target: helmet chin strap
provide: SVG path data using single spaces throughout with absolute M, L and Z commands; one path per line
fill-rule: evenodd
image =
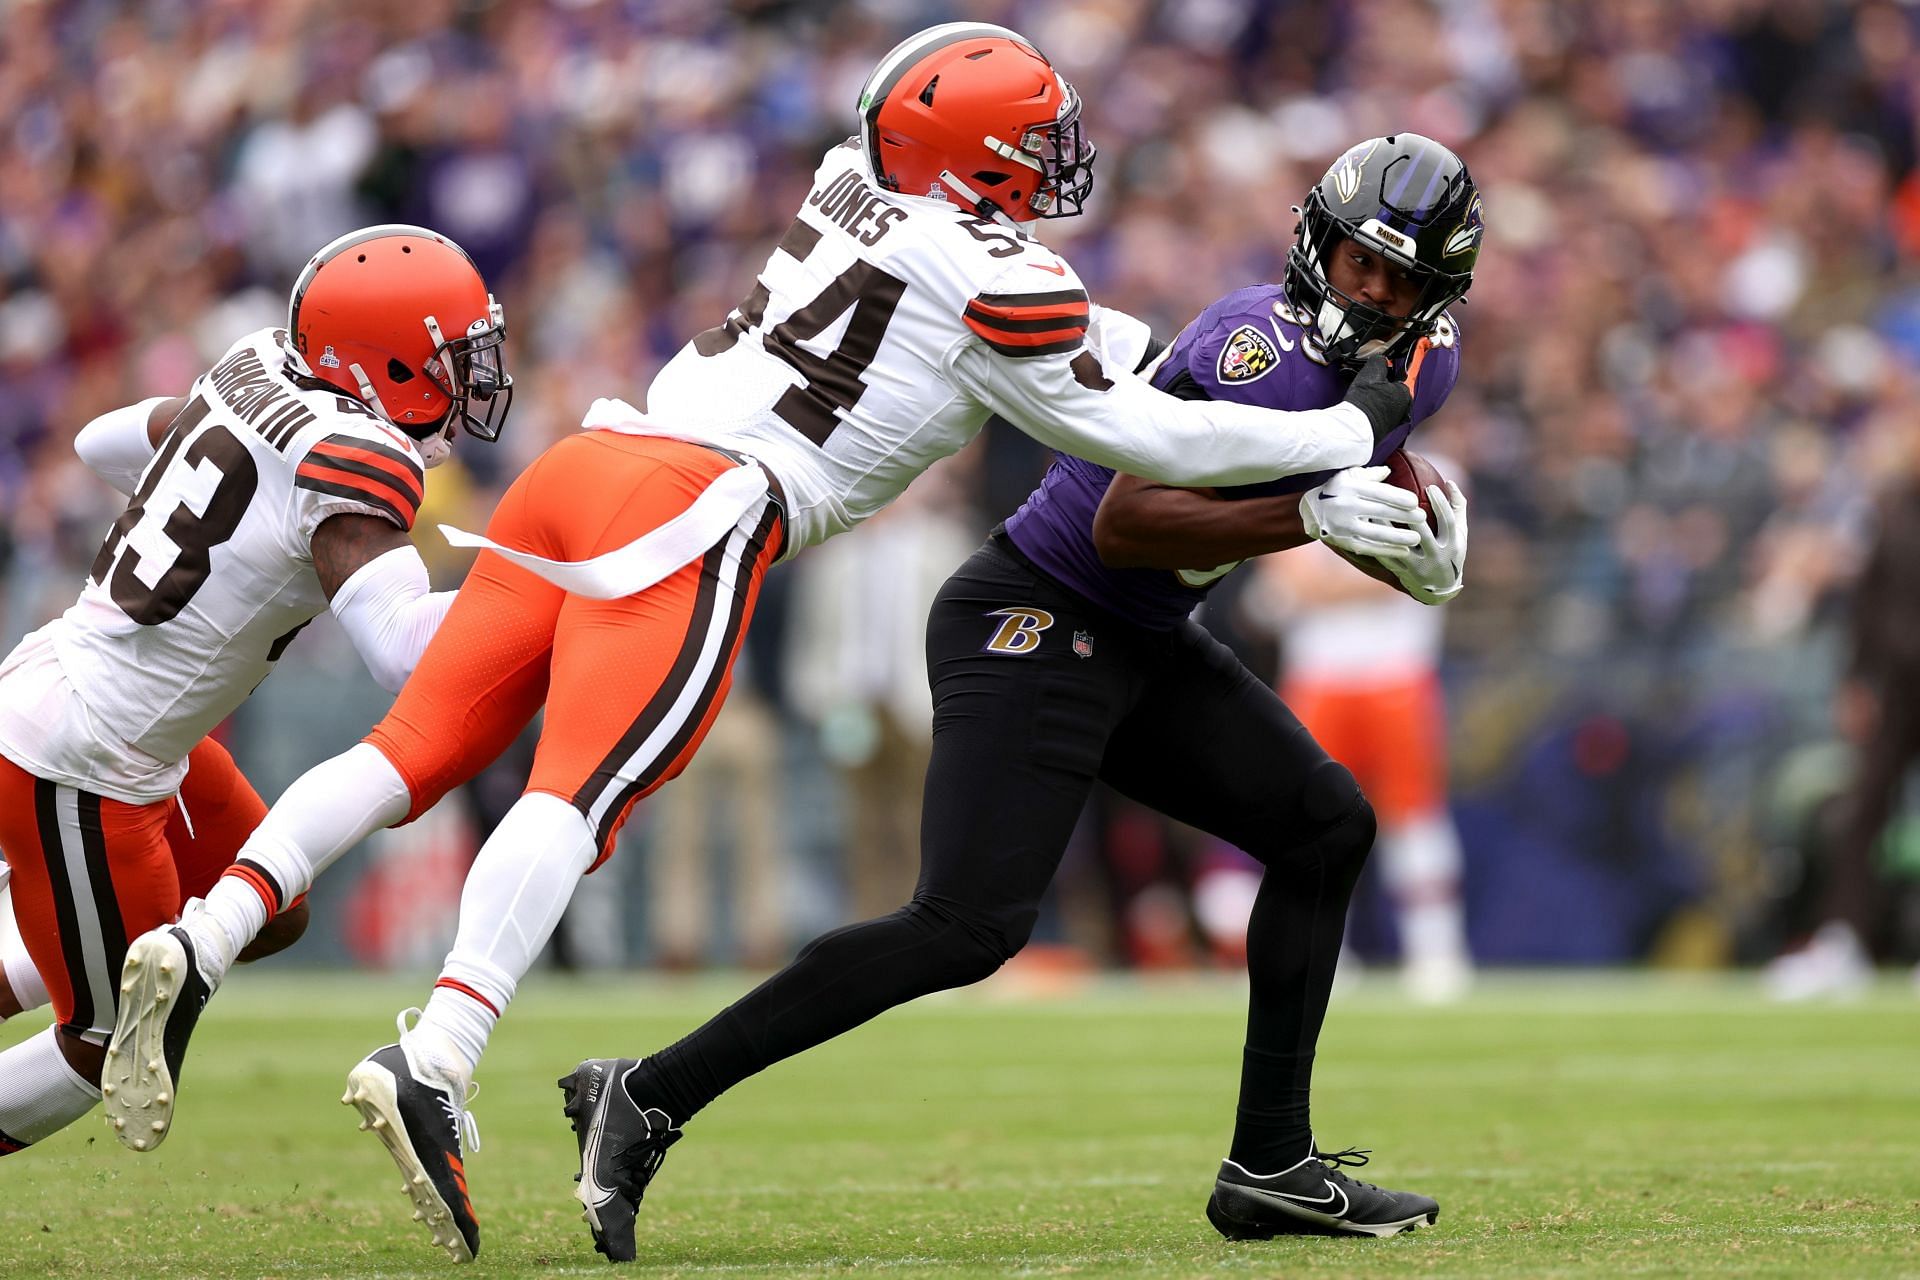
M 961 199 L 966 207 L 1026 236 L 1023 226 L 1000 209 L 998 205 L 975 191 L 950 170 L 943 170 L 939 176 L 940 182 Z
M 425 438 L 413 436 L 421 456 L 424 468 L 431 470 L 445 462 L 451 455 L 451 414 L 446 426 Z
M 350 362 L 347 367 L 359 389 L 359 398 L 383 419 L 397 427 L 415 442 L 425 468 L 431 469 L 445 462 L 451 455 L 452 414 L 448 414 L 446 420 L 425 437 L 416 434 L 397 422 L 386 408 L 363 368 L 358 362 Z
M 374 386 L 361 365 L 357 362 L 350 362 L 347 367 L 350 374 L 356 379 L 360 400 L 390 422 L 394 420 L 392 415 L 385 407 Z

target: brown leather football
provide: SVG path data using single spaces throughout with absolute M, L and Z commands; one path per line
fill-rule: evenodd
M 1389 468 L 1388 482 L 1414 493 L 1418 497 L 1431 527 L 1434 517 L 1427 490 L 1428 486 L 1438 486 L 1445 492 L 1445 480 L 1431 462 L 1420 455 L 1403 448 L 1390 456 L 1386 464 Z

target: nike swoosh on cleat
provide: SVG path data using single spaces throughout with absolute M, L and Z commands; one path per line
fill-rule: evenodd
M 604 1116 L 611 1090 L 603 1087 L 593 1115 L 588 1141 L 582 1153 L 581 1200 L 590 1207 L 605 1203 L 615 1195 L 614 1190 L 598 1183 L 595 1174 L 604 1127 Z
M 1064 277 L 1067 268 L 1062 264 L 1048 265 L 1030 261 L 1027 265 L 1036 269 L 1052 273 Z
M 1345 1192 L 1329 1181 L 1324 1181 L 1328 1194 L 1323 1197 L 1311 1197 L 1262 1188 L 1242 1188 L 1267 1196 L 1286 1201 L 1298 1207 L 1337 1218 L 1345 1218 L 1350 1208 L 1350 1201 Z M 1332 1207 L 1337 1196 L 1339 1201 L 1338 1209 Z

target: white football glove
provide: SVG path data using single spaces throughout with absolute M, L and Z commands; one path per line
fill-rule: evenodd
M 1412 555 L 1420 544 L 1422 535 L 1409 526 L 1413 521 L 1424 525 L 1416 495 L 1385 480 L 1390 468 L 1383 466 L 1347 468 L 1301 496 L 1300 505 L 1304 531 L 1312 538 L 1349 553 L 1376 558 L 1388 563 Z
M 1462 589 L 1468 540 L 1467 503 L 1463 492 L 1452 482 L 1447 480 L 1444 494 L 1438 486 L 1428 486 L 1428 497 L 1438 529 L 1430 529 L 1424 515 L 1416 511 L 1418 543 L 1411 553 L 1396 558 L 1378 557 L 1417 600 L 1432 606 L 1448 601 Z

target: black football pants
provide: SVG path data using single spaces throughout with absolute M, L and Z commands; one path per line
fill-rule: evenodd
M 814 941 L 786 968 L 691 1035 L 649 1059 L 634 1089 L 682 1122 L 736 1081 L 919 996 L 985 979 L 1027 942 L 1041 901 L 1096 777 L 1131 798 L 1242 848 L 1266 866 L 1247 938 L 1252 1000 L 1233 1157 L 1257 1173 L 1299 1160 L 1310 1143 L 1307 1098 L 1314 1047 L 1324 1016 L 1351 893 L 1374 836 L 1373 814 L 1348 771 L 1330 759 L 1274 692 L 1195 623 L 1162 633 L 1133 627 L 1048 579 L 998 535 L 947 580 L 929 617 L 927 649 L 935 705 L 933 754 L 925 791 L 921 875 L 911 903 L 892 914 L 837 930 Z

